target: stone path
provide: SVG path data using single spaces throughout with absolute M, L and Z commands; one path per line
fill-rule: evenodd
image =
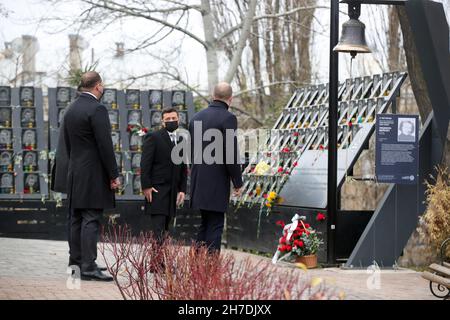
M 113 281 L 109 283 L 82 281 L 79 288 L 71 282 L 68 283 L 69 275 L 66 268 L 68 257 L 68 250 L 67 243 L 63 241 L 32 240 L 5 238 L 0 238 L 0 300 L 9 299 L 36 299 L 40 300 L 81 299 L 93 300 L 116 299 L 122 298 Z M 374 277 L 365 270 L 343 270 L 336 268 L 308 270 L 307 277 L 320 277 L 344 292 L 347 299 L 435 299 L 428 289 L 428 282 L 421 278 L 419 273 L 408 269 L 398 270 L 381 270 L 379 278 L 379 287 L 376 282 L 370 282 L 372 289 L 368 289 L 367 282 L 369 277 Z M 224 250 L 233 254 L 238 259 L 249 257 L 255 261 L 267 258 L 231 250 Z M 291 268 L 292 264 L 280 263 L 280 268 Z M 101 264 L 101 256 L 98 263 Z M 299 269 L 298 272 L 305 272 Z

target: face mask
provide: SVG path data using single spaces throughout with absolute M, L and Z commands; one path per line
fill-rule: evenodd
M 163 123 L 165 123 L 165 128 L 170 132 L 171 132 L 175 131 L 178 127 L 178 121 L 168 121 Z

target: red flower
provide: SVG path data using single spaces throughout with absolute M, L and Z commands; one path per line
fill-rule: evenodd
M 253 192 L 251 190 L 248 195 L 251 197 L 252 195 L 253 197 Z
M 316 217 L 316 220 L 319 221 L 323 221 L 327 218 L 326 217 L 324 214 L 319 212 Z
M 320 145 L 319 149 L 322 150 L 324 150 L 324 146 L 322 145 Z
M 148 129 L 144 127 L 143 129 L 142 127 L 142 131 L 146 133 L 148 132 Z
M 352 125 L 352 121 L 349 121 L 348 124 L 348 125 L 351 129 Z
M 32 145 L 28 145 L 24 147 L 26 148 L 24 149 L 29 150 L 33 150 L 33 146 Z
M 295 132 L 292 134 L 296 137 L 299 136 L 299 132 Z
M 303 247 L 304 245 L 303 241 L 299 240 L 297 243 L 299 247 Z
M 284 221 L 280 220 L 279 219 L 276 223 L 276 225 L 278 225 L 284 228 L 285 226 L 285 225 Z
M 290 149 L 287 147 L 286 147 L 282 149 L 282 152 L 286 153 L 290 152 Z
M 264 197 L 266 200 L 267 196 L 267 193 L 264 193 L 263 195 L 263 199 Z
M 305 222 L 305 227 L 306 229 L 310 228 L 310 224 L 306 223 Z
M 293 167 L 297 167 L 298 166 L 298 162 L 296 160 L 293 164 Z
M 284 237 L 282 237 L 279 239 L 279 243 L 283 245 L 286 244 L 286 238 Z
M 286 247 L 285 245 L 286 251 L 290 252 L 292 250 L 292 246 L 290 245 L 286 245 Z
M 284 171 L 285 170 L 281 167 L 278 168 L 278 173 L 280 173 Z

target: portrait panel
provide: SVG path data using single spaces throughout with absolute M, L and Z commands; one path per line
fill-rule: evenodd
M 66 108 L 59 108 L 58 111 L 58 126 L 62 126 L 61 125 L 63 122 L 64 117 L 66 110 Z
M 140 107 L 140 92 L 139 90 L 129 89 L 125 91 L 126 99 L 126 105 L 129 106 L 137 108 Z
M 10 106 L 11 104 L 11 88 L 6 86 L 0 86 L 0 106 Z
M 8 107 L 3 107 L 1 108 L 0 109 L 0 126 L 5 127 L 12 127 L 12 108 Z
M 119 172 L 120 171 L 122 171 L 122 153 L 118 152 L 116 152 L 115 155 L 115 157 Z
M 128 111 L 128 118 L 127 116 L 128 121 L 128 125 L 139 125 L 142 123 L 141 118 L 142 118 L 141 113 L 141 111 L 137 110 L 130 110 L 132 111 Z
M 71 101 L 71 88 L 67 87 L 57 87 L 56 92 L 56 101 L 57 107 L 64 107 L 68 106 Z
M 27 129 L 22 131 L 22 147 L 25 149 L 35 149 L 37 144 L 36 133 L 37 132 L 33 129 Z
M 115 150 L 119 150 L 121 149 L 120 145 L 121 141 L 120 132 L 116 131 L 112 131 L 111 133 L 112 143 L 113 141 L 113 146 Z
M 140 169 L 141 158 L 142 154 L 140 153 L 135 153 L 132 155 L 131 164 L 132 169 L 137 170 L 135 169 Z
M 141 190 L 141 176 L 139 175 L 133 175 L 133 193 L 137 195 L 142 193 Z
M 179 114 L 179 123 L 180 127 L 187 128 L 188 126 L 188 116 L 186 111 L 180 111 Z
M 37 152 L 31 151 L 27 151 L 23 153 L 23 163 L 24 171 L 32 171 L 37 170 L 38 162 L 38 157 Z
M 103 104 L 106 106 L 114 109 L 117 108 L 117 90 L 115 89 L 104 89 L 104 93 L 101 99 L 102 104 Z
M 149 93 L 149 107 L 155 109 L 161 109 L 162 103 L 162 91 L 160 90 L 150 90 Z
M 20 105 L 23 106 L 34 106 L 34 88 L 32 87 L 21 87 L 20 90 Z
M 21 111 L 21 126 L 24 127 L 36 127 L 35 110 L 34 108 L 22 108 Z
M 111 126 L 112 130 L 115 130 L 119 128 L 119 111 L 115 110 L 109 110 L 108 113 Z
M 12 171 L 13 169 L 13 152 L 11 151 L 5 151 L 5 150 L 0 152 L 0 170 L 3 171 Z
M 132 151 L 141 151 L 142 149 L 142 137 L 137 133 L 132 133 L 130 136 L 130 144 L 129 142 L 130 148 L 128 148 Z
M 0 129 L 0 149 L 12 149 L 12 130 L 8 129 Z
M 184 107 L 185 105 L 185 92 L 183 91 L 173 91 L 172 94 L 172 106 Z
M 159 111 L 152 110 L 150 114 L 150 119 L 151 127 L 156 127 L 161 125 L 162 117 L 162 113 L 163 112 Z
M 39 185 L 39 175 L 36 173 L 25 173 L 24 176 L 24 193 L 39 193 L 40 190 Z
M 14 177 L 13 173 L 0 173 L 0 192 L 3 193 L 13 193 L 14 191 Z

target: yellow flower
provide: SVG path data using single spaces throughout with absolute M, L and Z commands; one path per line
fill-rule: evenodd
M 268 196 L 268 200 L 272 201 L 275 200 L 276 196 L 277 198 L 277 193 L 273 191 L 271 191 Z
M 258 185 L 255 190 L 256 194 L 259 196 L 261 193 L 261 187 Z
M 273 205 L 269 202 L 266 202 L 265 206 L 266 204 L 266 207 L 271 208 L 272 206 Z
M 257 175 L 263 175 L 270 170 L 271 167 L 264 161 L 260 161 L 255 167 L 254 172 Z
M 289 126 L 289 128 L 294 128 L 295 124 L 294 123 L 290 123 Z

